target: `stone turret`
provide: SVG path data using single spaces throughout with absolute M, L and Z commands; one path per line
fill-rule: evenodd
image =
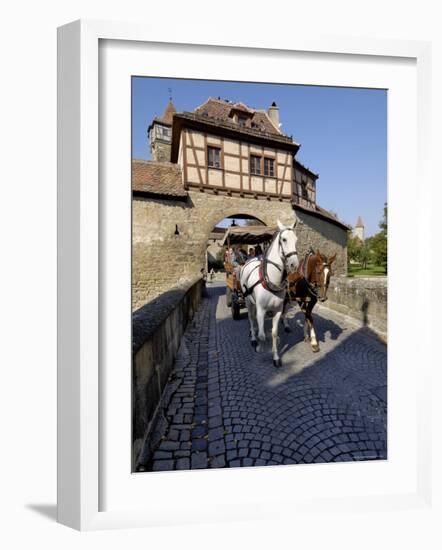
M 148 134 L 151 152 L 152 160 L 163 162 L 166 161 L 170 161 L 171 154 L 172 128 L 173 116 L 176 112 L 176 109 L 171 99 L 169 102 L 162 116 L 160 117 L 155 117 L 148 129 Z
M 363 221 L 360 215 L 358 218 L 353 232 L 354 236 L 358 237 L 361 241 L 364 241 L 365 237 L 364 233 L 365 229 Z

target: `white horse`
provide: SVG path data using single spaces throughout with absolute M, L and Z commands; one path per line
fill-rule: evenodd
M 299 263 L 296 247 L 297 238 L 294 231 L 297 221 L 291 226 L 285 226 L 278 220 L 278 229 L 262 260 L 254 259 L 247 262 L 240 271 L 240 282 L 245 298 L 250 325 L 251 344 L 257 351 L 261 351 L 262 345 L 265 341 L 264 322 L 267 311 L 273 312 L 272 333 L 272 344 L 273 364 L 277 367 L 282 364 L 278 352 L 278 327 L 283 309 L 286 292 L 286 271 L 291 272 L 297 270 Z M 255 322 L 258 326 L 258 343 L 256 337 Z

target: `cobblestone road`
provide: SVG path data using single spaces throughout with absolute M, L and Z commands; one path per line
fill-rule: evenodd
M 386 346 L 365 329 L 357 327 L 337 314 L 325 308 L 315 308 L 315 320 L 321 351 L 315 355 L 308 344 L 304 343 L 300 312 L 295 308 L 288 314 L 293 333 L 285 334 L 280 326 L 282 367 L 275 370 L 271 360 L 270 319 L 266 321 L 267 351 L 260 354 L 253 351 L 249 341 L 249 326 L 245 310 L 239 321 L 233 321 L 224 299 L 225 284 L 216 283 L 208 286 L 208 295 L 186 332 L 162 401 L 155 428 L 143 453 L 140 470 L 164 470 L 227 467 L 379 459 L 387 458 L 386 432 L 387 428 L 387 359 Z

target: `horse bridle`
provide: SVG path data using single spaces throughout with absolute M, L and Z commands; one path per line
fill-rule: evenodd
M 319 284 L 315 281 L 314 285 L 306 278 L 308 277 L 304 277 L 309 289 L 314 295 L 317 299 L 319 290 L 327 288 L 326 282 L 324 277 L 324 282 Z M 323 269 L 322 270 L 320 274 L 322 275 L 326 266 L 328 266 L 328 262 L 322 262 Z
M 296 288 L 296 284 L 301 280 L 304 280 L 307 286 L 308 290 L 312 297 L 318 299 L 319 296 L 318 293 L 322 288 L 326 288 L 326 282 L 324 279 L 324 283 L 319 284 L 315 281 L 314 283 L 310 282 L 307 277 L 307 273 L 305 273 L 302 278 L 295 282 L 294 285 Z M 308 268 L 308 262 L 311 256 L 315 254 L 311 247 L 309 251 L 305 257 L 304 262 L 304 268 L 306 272 Z M 324 269 L 329 264 L 326 262 L 322 262 Z M 323 272 L 321 270 L 321 275 Z
M 293 231 L 293 229 L 286 228 L 284 229 L 279 231 L 279 235 L 278 242 L 280 250 L 282 250 L 283 254 L 283 259 L 286 264 L 287 257 L 288 258 L 294 255 L 298 256 L 298 252 L 296 250 L 288 253 L 289 254 L 285 254 L 281 241 L 281 237 L 285 230 L 286 231 Z
M 285 283 L 279 287 L 270 282 L 267 276 L 267 271 L 266 267 L 268 263 L 276 267 L 279 271 L 283 273 L 283 271 L 280 266 L 271 260 L 267 258 L 268 251 L 271 249 L 271 246 L 276 238 L 276 234 L 271 244 L 268 248 L 264 256 L 263 261 L 263 274 L 266 284 L 271 291 L 277 293 L 284 291 L 287 287 L 286 283 Z M 279 230 L 277 234 L 278 236 L 278 244 L 279 252 L 284 264 L 284 268 L 286 268 L 288 258 L 294 255 L 298 255 L 296 250 L 288 253 L 288 254 L 285 253 L 281 241 L 281 237 L 284 231 L 293 231 L 293 229 L 285 228 L 286 229 Z M 283 276 L 283 282 L 285 279 Z

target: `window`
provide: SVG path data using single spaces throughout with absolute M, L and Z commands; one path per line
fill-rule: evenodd
M 208 146 L 208 166 L 214 168 L 221 168 L 220 154 L 221 152 L 220 148 Z
M 238 116 L 238 122 L 239 126 L 244 127 L 246 126 L 247 118 L 247 117 L 239 115 Z
M 308 192 L 307 187 L 307 183 L 304 179 L 301 184 L 301 194 L 302 198 L 308 200 Z
M 163 139 L 167 141 L 171 139 L 171 128 L 163 126 L 157 125 L 156 128 L 156 137 L 160 139 Z
M 270 158 L 264 158 L 264 175 L 274 177 L 274 159 Z
M 257 175 L 261 175 L 261 157 L 259 156 L 251 155 L 250 158 L 250 173 L 253 174 Z

